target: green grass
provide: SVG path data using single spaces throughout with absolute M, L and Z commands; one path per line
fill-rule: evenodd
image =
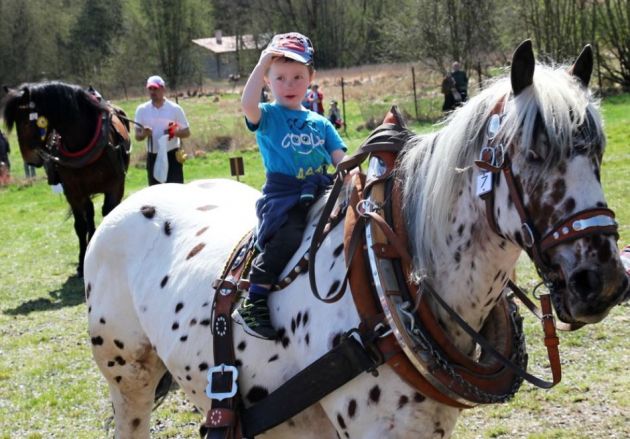
M 106 384 L 92 360 L 86 329 L 86 313 L 81 280 L 74 277 L 78 247 L 64 197 L 51 193 L 40 169 L 36 181 L 29 183 L 20 178 L 22 165 L 14 133 L 11 137 L 13 170 L 17 182 L 0 190 L 0 258 L 2 265 L 0 296 L 0 438 L 84 438 L 105 437 L 107 421 L 111 414 Z M 525 384 L 511 403 L 465 411 L 453 436 L 457 438 L 624 438 L 630 436 L 630 375 L 627 367 L 630 362 L 630 319 L 626 305 L 616 308 L 604 322 L 572 334 L 560 334 L 564 376 L 561 385 L 550 391 L 542 391 Z M 191 122 L 193 136 L 186 148 L 212 150 L 217 137 L 229 137 L 239 140 L 231 147 L 246 149 L 241 152 L 210 151 L 203 157 L 189 160 L 185 166 L 186 180 L 213 177 L 229 177 L 228 156 L 243 155 L 245 166 L 244 183 L 258 187 L 264 182 L 259 154 L 253 148 L 253 136 L 244 130 L 237 103 L 237 95 L 221 95 L 216 102 L 214 97 L 180 100 Z M 627 203 L 630 160 L 630 94 L 606 99 L 603 110 L 609 142 L 602 172 L 602 178 L 609 205 L 617 212 L 622 244 L 630 243 L 630 208 Z M 183 397 L 182 392 L 176 392 L 154 413 L 152 421 L 154 438 L 195 437 L 201 416 Z M 382 103 L 374 104 L 372 109 L 355 100 L 347 104 L 348 135 L 344 138 L 352 151 L 356 149 L 369 132 L 356 129 L 365 123 L 365 116 L 392 104 L 396 97 L 386 95 Z M 538 322 L 527 316 L 525 324 L 532 373 L 549 377 L 543 346 Z M 127 195 L 146 186 L 146 174 L 143 168 L 143 146 L 135 144 L 134 160 L 127 179 Z M 530 289 L 537 282 L 532 264 L 523 258 L 518 267 L 519 282 Z M 119 103 L 131 116 L 141 99 Z M 431 130 L 430 124 L 413 124 L 416 132 Z M 424 100 L 420 106 L 430 108 L 432 104 Z

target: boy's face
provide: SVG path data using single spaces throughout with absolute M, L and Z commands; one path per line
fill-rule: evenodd
M 284 59 L 278 59 L 273 61 L 267 74 L 267 80 L 270 88 L 275 98 L 279 104 L 290 109 L 299 110 L 307 90 L 307 88 L 311 81 L 311 72 L 307 66 L 298 62 L 288 62 Z

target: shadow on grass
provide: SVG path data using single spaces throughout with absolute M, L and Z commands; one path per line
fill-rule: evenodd
M 66 307 L 70 307 L 85 303 L 84 288 L 83 279 L 75 275 L 67 278 L 61 288 L 49 292 L 50 298 L 37 298 L 23 303 L 15 308 L 4 310 L 2 314 L 9 315 L 27 315 L 33 312 L 55 310 Z

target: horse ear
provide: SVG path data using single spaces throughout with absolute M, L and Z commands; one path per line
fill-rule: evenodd
M 407 126 L 402 115 L 398 109 L 398 108 L 395 104 L 386 115 L 383 121 L 384 125 L 386 123 L 394 124 L 404 128 Z
M 528 86 L 532 85 L 535 66 L 535 60 L 533 52 L 531 40 L 526 40 L 520 44 L 513 54 L 511 68 L 511 79 L 512 89 L 515 96 L 521 93 Z
M 579 79 L 583 86 L 588 87 L 593 68 L 593 53 L 591 45 L 586 45 L 582 50 L 580 54 L 577 59 L 573 65 L 569 70 L 569 73 L 575 76 Z

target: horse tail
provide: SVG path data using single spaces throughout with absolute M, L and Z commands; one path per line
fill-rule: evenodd
M 20 91 L 12 89 L 7 89 L 8 93 L 0 105 L 0 112 L 3 116 L 4 121 L 8 131 L 11 131 L 16 121 L 19 104 L 19 100 L 23 92 L 24 91 Z

